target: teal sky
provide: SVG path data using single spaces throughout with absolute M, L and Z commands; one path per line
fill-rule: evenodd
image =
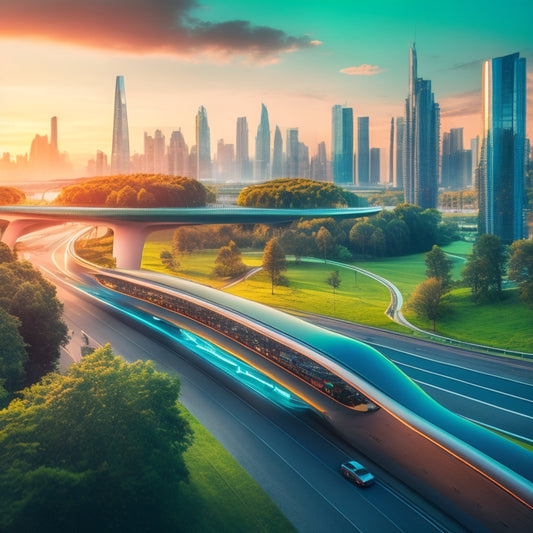
M 339 104 L 354 106 L 354 116 L 370 116 L 371 144 L 386 152 L 391 117 L 402 115 L 408 80 L 408 53 L 411 42 L 416 41 L 419 76 L 430 80 L 441 109 L 441 132 L 454 127 L 465 127 L 465 143 L 480 131 L 481 61 L 519 51 L 527 61 L 529 100 L 528 134 L 532 137 L 533 47 L 533 0 L 484 1 L 452 0 L 445 2 L 382 0 L 283 1 L 257 2 L 238 0 L 139 0 L 135 3 L 120 0 L 4 0 L 0 3 L 0 51 L 4 59 L 0 80 L 0 151 L 14 154 L 27 153 L 34 134 L 48 134 L 50 116 L 58 116 L 60 149 L 70 152 L 72 160 L 81 166 L 100 149 L 110 154 L 114 81 L 119 73 L 125 77 L 132 151 L 142 152 L 143 133 L 161 129 L 168 139 L 172 130 L 181 128 L 190 147 L 194 142 L 194 117 L 200 104 L 207 108 L 213 156 L 218 138 L 234 144 L 236 117 L 248 116 L 251 156 L 262 101 L 269 110 L 271 128 L 299 127 L 300 137 L 313 154 L 319 141 L 325 141 L 329 152 L 332 105 Z M 115 24 L 126 5 L 128 20 Z M 100 9 L 95 27 L 91 26 L 94 9 Z M 175 25 L 168 13 L 183 15 Z M 47 6 L 46 16 L 34 6 Z M 245 21 L 241 24 L 224 25 L 230 21 Z

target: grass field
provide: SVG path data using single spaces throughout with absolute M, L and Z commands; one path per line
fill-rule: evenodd
M 219 533 L 224 530 L 234 533 L 246 533 L 256 531 L 278 533 L 293 533 L 295 529 L 260 486 L 256 483 L 206 429 L 191 415 L 187 413 L 187 417 L 194 431 L 194 444 L 183 454 L 190 474 L 190 484 L 184 492 L 180 515 L 183 519 L 183 530 Z
M 390 302 L 389 292 L 380 284 L 364 276 L 345 269 L 339 269 L 341 283 L 334 298 L 332 288 L 325 282 L 330 273 L 338 268 L 326 263 L 302 264 L 289 263 L 289 268 L 286 274 L 290 282 L 288 287 L 275 287 L 275 294 L 271 295 L 270 281 L 266 273 L 260 272 L 244 282 L 227 289 L 230 293 L 276 307 L 318 313 L 377 327 L 409 333 L 407 329 L 393 322 L 384 314 Z M 464 341 L 518 351 L 533 352 L 533 309 L 527 307 L 518 299 L 517 290 L 506 291 L 507 298 L 502 302 L 480 306 L 471 301 L 468 289 L 456 289 L 447 296 L 450 311 L 442 318 L 437 321 L 437 333 Z M 397 258 L 386 258 L 379 261 L 358 261 L 355 265 L 388 279 L 398 287 L 407 303 L 415 287 L 425 279 L 426 266 L 423 253 Z M 228 280 L 218 280 L 211 277 L 217 250 L 208 250 L 182 256 L 180 269 L 173 274 L 221 289 Z M 159 256 L 161 250 L 170 248 L 171 232 L 159 232 L 152 235 L 144 249 L 142 268 L 163 270 Z M 471 252 L 472 243 L 459 241 L 443 248 L 453 261 L 453 280 L 459 280 L 467 257 Z M 250 267 L 261 265 L 261 252 L 243 253 L 243 261 Z M 414 314 L 404 307 L 403 314 L 412 323 L 426 330 L 431 330 L 431 324 L 418 320 Z

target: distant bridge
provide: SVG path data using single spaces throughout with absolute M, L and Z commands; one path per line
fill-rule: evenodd
M 286 225 L 301 218 L 323 218 L 346 219 L 364 217 L 377 214 L 382 208 L 377 207 L 355 208 L 291 209 L 270 209 L 233 207 L 225 208 L 208 207 L 198 208 L 125 208 L 0 206 L 0 220 L 7 221 L 8 225 L 2 236 L 2 241 L 12 248 L 19 237 L 43 228 L 70 222 L 74 222 L 105 226 L 111 228 L 114 234 L 113 255 L 116 259 L 117 268 L 130 269 L 140 269 L 143 248 L 147 235 L 156 230 L 188 225 L 221 224 L 254 224 L 261 223 L 273 226 Z

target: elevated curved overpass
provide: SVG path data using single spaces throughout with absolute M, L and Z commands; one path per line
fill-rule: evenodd
M 268 209 L 232 207 L 228 208 L 209 207 L 197 208 L 124 208 L 0 206 L 0 220 L 6 221 L 8 225 L 2 237 L 2 241 L 12 248 L 19 237 L 46 227 L 71 222 L 76 222 L 109 227 L 114 231 L 113 255 L 116 259 L 118 268 L 136 269 L 140 267 L 142 252 L 146 237 L 155 230 L 187 225 L 222 224 L 252 224 L 261 223 L 274 226 L 285 225 L 302 218 L 323 218 L 346 219 L 370 216 L 378 213 L 382 209 L 377 207 L 357 208 L 292 209 Z

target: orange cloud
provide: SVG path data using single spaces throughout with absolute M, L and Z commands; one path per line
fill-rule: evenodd
M 386 70 L 379 67 L 380 66 L 375 66 L 367 64 L 361 64 L 363 65 L 349 67 L 341 69 L 340 72 L 348 75 L 355 76 L 369 76 L 379 74 Z
M 128 53 L 162 53 L 186 57 L 197 54 L 210 54 L 230 56 L 241 55 L 260 60 L 279 54 L 313 46 L 319 43 L 308 36 L 295 37 L 275 28 L 253 25 L 250 21 L 241 20 L 213 23 L 193 18 L 190 11 L 199 5 L 196 0 L 3 0 L 0 4 L 0 37 L 5 38 L 29 38 L 61 42 L 87 47 L 116 50 Z

